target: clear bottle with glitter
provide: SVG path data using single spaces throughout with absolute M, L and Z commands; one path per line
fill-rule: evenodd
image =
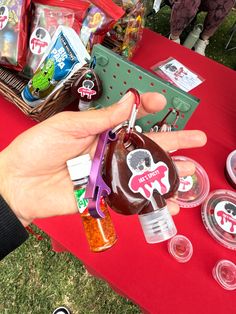
M 98 219 L 92 217 L 89 212 L 87 206 L 89 201 L 85 198 L 86 188 L 90 172 L 91 166 L 91 160 L 89 154 L 85 155 L 81 156 L 67 161 L 68 170 L 72 181 L 74 185 L 74 193 L 80 215 L 81 215 L 83 225 L 87 240 L 91 251 L 94 252 L 99 252 L 107 250 L 115 244 L 117 240 L 115 229 L 110 215 L 108 207 L 103 198 L 101 198 L 100 203 L 101 208 L 106 217 Z

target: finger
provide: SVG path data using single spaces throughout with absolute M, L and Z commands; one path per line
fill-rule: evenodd
M 137 117 L 138 118 L 145 116 L 148 114 L 158 112 L 162 110 L 163 110 L 166 105 L 166 99 L 163 95 L 158 93 L 154 93 L 148 92 L 149 93 L 142 94 L 141 97 L 141 106 L 139 109 Z
M 194 163 L 189 161 L 175 161 L 174 163 L 177 169 L 178 174 L 180 177 L 189 176 L 193 175 L 195 171 L 195 167 L 196 168 Z
M 207 138 L 205 133 L 201 131 L 197 130 L 180 130 L 182 131 L 164 132 L 154 133 L 154 132 L 146 134 L 148 135 L 148 136 L 165 150 L 168 151 L 182 149 L 196 147 L 201 147 L 205 145 L 207 141 Z
M 113 128 L 123 122 L 129 119 L 132 109 L 132 105 L 134 104 L 135 98 L 132 92 L 128 92 L 128 93 L 124 95 L 122 99 L 115 104 L 101 109 L 82 112 L 63 112 L 58 114 L 51 118 L 46 120 L 56 124 L 60 129 L 64 129 L 68 132 L 73 132 L 75 136 L 79 135 L 81 137 L 98 134 L 108 129 Z M 158 111 L 163 109 L 166 103 L 164 96 L 163 96 L 158 93 L 148 93 L 141 95 L 141 105 L 140 110 L 139 117 L 144 114 Z
M 170 199 L 169 199 L 166 201 L 169 212 L 170 210 L 171 215 L 177 215 L 179 213 L 180 209 L 179 205 L 175 202 Z

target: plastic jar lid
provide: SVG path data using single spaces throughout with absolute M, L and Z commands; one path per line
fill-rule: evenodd
M 236 265 L 232 262 L 228 260 L 219 260 L 213 269 L 212 274 L 213 272 L 213 276 L 215 279 L 224 289 L 229 290 L 235 290 L 236 288 Z
M 182 235 L 176 235 L 168 241 L 168 250 L 171 255 L 179 262 L 183 263 L 188 262 L 191 258 L 193 253 L 193 249 L 191 241 L 186 237 Z
M 197 207 L 205 200 L 208 194 L 210 189 L 210 185 L 208 176 L 206 172 L 202 166 L 194 160 L 190 158 L 183 156 L 174 156 L 171 158 L 175 161 L 190 161 L 194 163 L 196 168 L 195 173 L 191 176 L 180 177 L 180 184 L 175 198 L 180 207 L 185 208 Z
M 234 189 L 236 189 L 236 150 L 233 150 L 228 156 L 226 162 L 226 177 Z
M 205 226 L 207 230 L 214 239 L 221 244 L 229 249 L 236 250 L 236 193 L 232 191 L 228 190 L 216 190 L 211 192 L 208 197 L 202 205 L 202 218 Z

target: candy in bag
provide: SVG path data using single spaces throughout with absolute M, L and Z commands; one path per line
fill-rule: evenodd
M 104 38 L 106 33 L 110 30 L 117 20 L 124 14 L 123 10 L 111 1 L 98 0 L 94 0 L 90 2 L 94 3 L 93 4 L 88 11 L 86 16 L 83 22 L 80 34 L 81 39 L 84 44 L 89 52 L 91 52 L 93 45 L 102 42 Z
M 129 59 L 131 59 L 135 53 L 139 46 L 139 44 L 142 38 L 145 16 L 145 4 L 141 1 L 134 1 L 123 2 L 123 6 L 127 13 L 120 19 L 118 21 L 114 26 L 109 32 L 109 36 L 106 36 L 105 41 L 105 45 L 112 47 L 115 52 L 120 54 Z
M 28 38 L 27 34 L 28 30 L 28 17 L 30 4 L 30 0 L 2 0 L 0 3 L 0 65 L 19 71 L 24 67 L 27 50 L 27 42 Z
M 80 31 L 81 25 L 84 17 L 90 4 L 84 1 L 77 1 L 73 3 L 67 1 L 51 0 L 47 1 L 39 0 L 34 3 L 34 11 L 30 34 L 29 45 L 26 62 L 26 67 L 24 68 L 23 75 L 30 78 L 36 70 L 44 54 L 47 49 L 56 30 L 60 25 L 70 27 L 74 29 L 78 34 Z

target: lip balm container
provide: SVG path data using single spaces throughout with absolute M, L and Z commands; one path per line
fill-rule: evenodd
M 202 205 L 201 212 L 203 222 L 206 228 L 209 233 L 217 242 L 231 250 L 236 250 L 236 193 L 232 191 L 228 190 L 215 190 L 210 193 L 207 198 Z
M 213 269 L 212 273 L 214 278 L 218 283 L 221 287 L 227 290 L 235 290 L 236 288 L 236 265 L 232 262 L 228 260 L 221 260 L 219 261 L 218 261 Z
M 183 156 L 172 156 L 173 161 L 190 161 L 194 163 L 196 168 L 195 173 L 191 176 L 180 177 L 180 182 L 178 190 L 176 194 L 175 199 L 179 206 L 183 208 L 190 208 L 199 206 L 206 198 L 208 194 L 210 189 L 210 185 L 208 176 L 206 172 L 202 166 L 194 160 L 190 158 Z
M 176 235 L 168 241 L 168 250 L 171 256 L 173 256 L 177 261 L 181 263 L 185 263 L 189 261 L 191 259 L 193 252 L 193 247 L 191 241 L 186 237 L 182 235 Z
M 226 162 L 226 177 L 228 181 L 235 190 L 236 188 L 236 150 L 233 150 L 228 156 Z

